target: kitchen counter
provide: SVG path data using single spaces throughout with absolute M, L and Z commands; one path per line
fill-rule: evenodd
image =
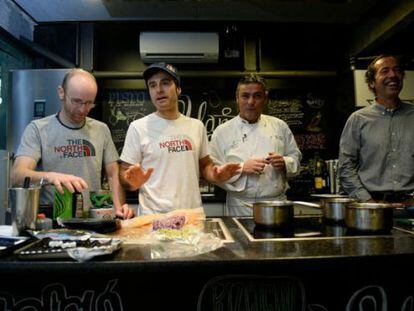
M 304 304 L 308 306 L 319 305 L 328 310 L 343 310 L 348 305 L 353 305 L 369 296 L 375 298 L 377 302 L 387 306 L 386 310 L 406 310 L 401 308 L 414 294 L 414 288 L 411 283 L 414 276 L 414 235 L 410 234 L 345 238 L 315 239 L 293 239 L 281 241 L 251 242 L 231 218 L 222 218 L 232 236 L 234 241 L 215 251 L 194 257 L 152 260 L 150 247 L 125 244 L 119 252 L 108 257 L 97 258 L 84 263 L 69 261 L 19 261 L 12 257 L 7 257 L 0 260 L 0 273 L 2 280 L 0 287 L 0 304 L 7 302 L 9 308 L 13 309 L 26 297 L 32 297 L 25 300 L 37 305 L 44 305 L 55 298 L 63 303 L 73 303 L 83 307 L 107 303 L 122 308 L 113 310 L 131 310 L 137 306 L 148 305 L 153 310 L 163 310 L 167 307 L 179 302 L 181 310 L 196 310 L 197 300 L 202 289 L 208 281 L 217 276 L 238 275 L 238 281 L 231 280 L 232 284 L 243 284 L 242 280 L 248 281 L 253 275 L 262 278 L 261 284 L 270 277 L 277 279 L 283 276 L 299 284 L 305 297 Z M 206 295 L 213 295 L 216 291 L 205 290 Z M 257 295 L 261 295 L 259 291 L 254 291 Z

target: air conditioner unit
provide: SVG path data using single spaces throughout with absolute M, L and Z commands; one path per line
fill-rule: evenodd
M 144 63 L 162 62 L 177 63 L 214 63 L 218 62 L 219 52 L 219 38 L 217 33 L 187 32 L 140 32 L 140 54 L 141 58 Z

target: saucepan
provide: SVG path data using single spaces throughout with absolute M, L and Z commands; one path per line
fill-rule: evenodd
M 323 217 L 329 220 L 336 222 L 344 221 L 345 217 L 345 209 L 346 205 L 355 201 L 350 198 L 339 197 L 337 198 L 327 198 L 322 200 L 322 204 L 319 204 L 301 201 L 291 201 L 287 200 L 277 201 L 260 201 L 253 203 L 242 202 L 244 205 L 253 209 L 253 217 L 256 224 L 259 225 L 272 227 L 276 227 L 293 225 L 294 219 L 294 204 L 316 208 L 318 208 L 322 210 Z
M 253 203 L 242 202 L 244 205 L 253 209 L 253 216 L 255 224 L 260 226 L 267 227 L 285 227 L 292 226 L 294 222 L 294 205 L 293 201 L 283 200 L 281 201 L 261 201 Z
M 300 205 L 313 207 L 321 209 L 323 217 L 328 220 L 334 222 L 341 222 L 345 220 L 345 214 L 346 206 L 351 203 L 355 202 L 355 200 L 351 198 L 347 197 L 332 197 L 330 198 L 321 198 L 321 204 L 317 204 L 313 203 L 298 201 L 292 201 L 296 204 Z
M 357 203 L 355 202 L 347 205 L 345 213 L 345 223 L 348 228 L 360 231 L 381 231 L 388 232 L 392 229 L 393 223 L 393 214 L 394 210 L 397 206 L 391 203 Z

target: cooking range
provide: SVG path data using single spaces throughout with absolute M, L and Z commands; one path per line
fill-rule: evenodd
M 409 234 L 414 235 L 414 231 L 410 227 L 404 226 L 394 226 L 391 231 L 382 232 L 380 231 L 369 232 L 365 231 L 356 231 L 346 227 L 344 223 L 335 223 L 326 221 L 320 216 L 295 216 L 294 221 L 294 225 L 290 227 L 276 228 L 260 226 L 256 225 L 252 217 L 234 217 L 233 220 L 250 241 L 254 242 L 265 241 L 280 241 L 304 239 L 327 239 L 348 238 L 388 236 L 400 236 Z

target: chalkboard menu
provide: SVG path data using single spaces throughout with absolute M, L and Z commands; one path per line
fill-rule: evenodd
M 266 113 L 270 115 L 275 116 L 283 120 L 288 124 L 295 136 L 296 141 L 301 151 L 310 150 L 320 150 L 327 149 L 327 145 L 326 134 L 328 117 L 327 102 L 326 96 L 310 92 L 294 90 L 285 91 L 281 90 L 270 90 Z
M 128 127 L 131 122 L 155 111 L 155 109 L 151 102 L 147 90 L 115 89 L 106 89 L 101 96 L 103 115 L 103 120 L 110 128 L 114 142 L 119 152 L 121 152 Z M 182 93 L 179 99 L 179 109 L 182 114 L 201 120 L 206 127 L 209 139 L 216 127 L 237 115 L 237 111 L 234 99 L 226 99 L 225 94 L 221 94 L 214 90 L 196 90 L 189 93 Z
M 329 109 L 332 100 L 325 93 L 306 90 L 292 89 L 271 89 L 269 93 L 269 100 L 264 113 L 277 117 L 287 122 L 293 132 L 298 145 L 303 154 L 302 164 L 304 169 L 301 175 L 291 181 L 292 188 L 291 192 L 299 196 L 305 196 L 313 185 L 313 180 L 309 173 L 308 160 L 312 158 L 315 152 L 320 152 L 322 157 L 326 159 L 329 154 L 331 135 L 329 131 L 331 119 L 328 114 L 332 114 L 333 108 Z M 120 154 L 121 153 L 127 129 L 132 121 L 147 115 L 155 111 L 146 89 L 133 89 L 105 88 L 100 94 L 103 112 L 103 119 L 108 125 L 111 131 L 114 142 Z M 198 86 L 183 90 L 179 100 L 179 109 L 182 114 L 201 120 L 207 129 L 209 139 L 216 127 L 238 114 L 234 93 L 235 87 L 211 89 Z
M 131 122 L 149 114 L 155 110 L 147 94 L 146 90 L 110 89 L 106 89 L 101 95 L 103 114 L 103 121 L 107 124 L 111 131 L 113 140 L 119 153 L 121 153 L 127 130 Z
M 331 154 L 329 143 L 332 139 L 329 129 L 332 128 L 330 115 L 334 109 L 329 109 L 330 100 L 328 95 L 321 93 L 302 90 L 270 90 L 266 113 L 277 117 L 285 121 L 289 126 L 294 134 L 296 142 L 303 155 L 302 166 L 302 171 L 300 175 L 294 178 L 289 183 L 291 188 L 287 194 L 296 197 L 307 197 L 313 190 L 314 183 L 313 178 L 312 156 L 320 155 L 326 158 Z

